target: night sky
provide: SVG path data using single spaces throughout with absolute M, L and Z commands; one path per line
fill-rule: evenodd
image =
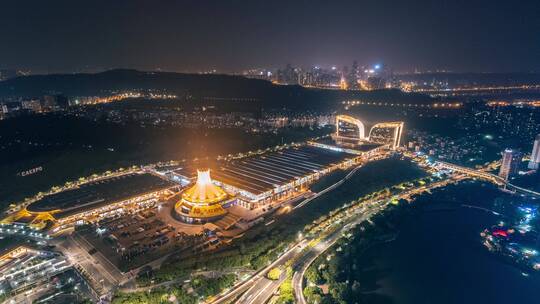
M 288 63 L 301 66 L 350 65 L 355 58 L 361 64 L 383 63 L 397 70 L 430 69 L 447 69 L 455 71 L 540 71 L 540 0 L 505 0 L 477 1 L 473 0 L 357 1 L 233 1 L 97 0 L 81 1 L 31 0 L 1 0 L 0 5 L 0 68 L 30 69 L 36 72 L 59 72 L 92 71 L 122 67 L 148 70 L 197 71 L 216 69 L 223 72 L 233 72 L 252 67 L 280 67 Z

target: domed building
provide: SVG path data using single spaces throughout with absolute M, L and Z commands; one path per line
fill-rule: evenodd
M 227 214 L 226 208 L 233 202 L 233 197 L 212 182 L 209 169 L 197 171 L 197 180 L 194 186 L 184 191 L 181 196 L 181 200 L 175 204 L 175 215 L 181 220 L 187 223 L 195 223 L 200 224 L 217 220 Z

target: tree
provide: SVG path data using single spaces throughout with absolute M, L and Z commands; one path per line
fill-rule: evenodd
M 339 283 L 332 284 L 330 287 L 330 293 L 335 302 L 340 303 L 346 303 L 347 289 L 347 288 L 346 284 L 342 282 L 337 282 Z
M 278 280 L 281 275 L 282 271 L 278 268 L 274 268 L 270 270 L 267 275 L 267 278 L 271 280 Z
M 278 303 L 283 304 L 290 304 L 294 303 L 294 296 L 292 284 L 291 280 L 285 280 L 281 285 L 279 289 L 279 294 Z
M 315 286 L 308 286 L 303 290 L 304 296 L 305 296 L 308 303 L 321 303 L 323 295 L 322 296 L 322 291 L 319 287 Z
M 310 282 L 314 284 L 321 284 L 323 283 L 323 279 L 320 274 L 316 267 L 309 267 L 306 272 L 305 275 L 306 279 Z
M 278 304 L 293 304 L 295 300 L 294 297 L 294 292 L 292 284 L 292 275 L 293 273 L 292 268 L 288 267 L 286 271 L 287 275 L 287 279 L 280 285 L 279 290 L 279 297 L 277 301 Z

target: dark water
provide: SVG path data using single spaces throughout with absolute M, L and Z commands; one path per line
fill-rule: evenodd
M 401 224 L 399 237 L 394 241 L 375 247 L 364 254 L 363 272 L 370 274 L 374 288 L 370 291 L 381 296 L 374 296 L 377 303 L 415 304 L 450 303 L 488 303 L 492 304 L 525 303 L 540 303 L 538 293 L 540 286 L 540 275 L 534 274 L 525 277 L 521 270 L 487 251 L 481 244 L 479 233 L 485 228 L 505 219 L 488 212 L 464 207 L 463 204 L 475 205 L 510 214 L 511 204 L 519 204 L 522 199 L 518 197 L 507 195 L 489 186 L 477 184 L 466 184 L 423 197 L 418 201 L 422 205 Z

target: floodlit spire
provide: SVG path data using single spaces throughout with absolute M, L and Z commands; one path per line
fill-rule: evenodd
M 196 184 L 199 185 L 206 185 L 211 184 L 210 171 L 209 169 L 205 170 L 197 170 L 197 180 Z
M 213 184 L 210 175 L 210 169 L 204 170 L 197 170 L 197 180 L 194 186 L 184 192 L 183 198 L 189 202 L 194 203 L 204 203 L 208 204 L 223 200 L 227 197 L 227 194 L 219 187 Z

